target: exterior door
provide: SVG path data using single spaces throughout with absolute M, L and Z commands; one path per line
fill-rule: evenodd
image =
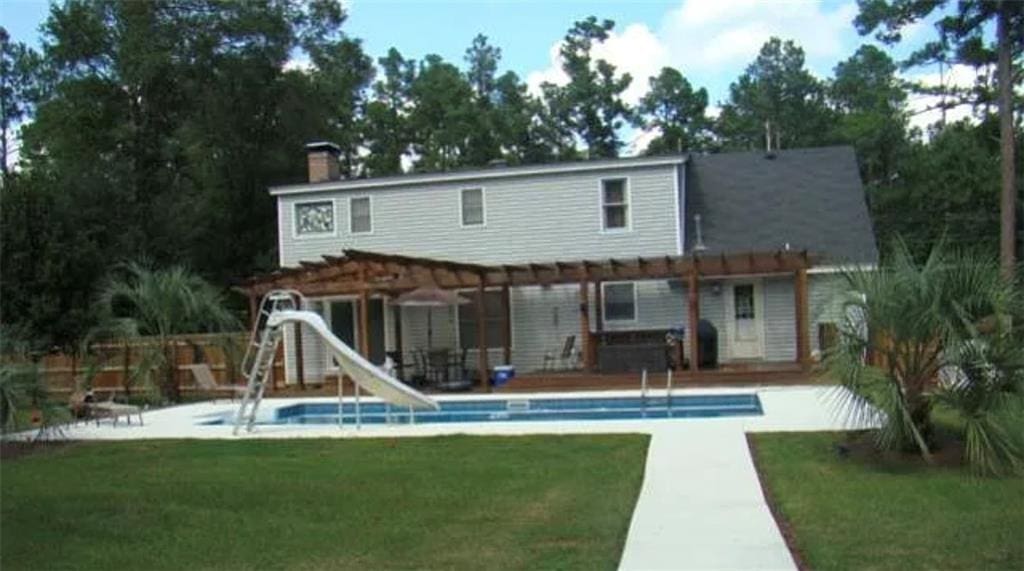
M 735 359 L 758 359 L 764 357 L 763 298 L 761 284 L 758 280 L 753 282 L 735 283 L 730 286 L 727 307 L 727 317 L 730 334 L 731 356 Z

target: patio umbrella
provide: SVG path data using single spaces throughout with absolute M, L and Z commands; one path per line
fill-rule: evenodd
M 427 307 L 427 349 L 430 350 L 432 343 L 432 312 L 434 307 L 446 307 L 468 303 L 471 301 L 453 292 L 430 286 L 424 286 L 403 294 L 393 300 L 391 304 L 406 307 Z

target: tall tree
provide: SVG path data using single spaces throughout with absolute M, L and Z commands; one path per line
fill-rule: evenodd
M 466 119 L 470 122 L 466 147 L 463 162 L 467 165 L 482 166 L 502 156 L 502 145 L 498 131 L 499 115 L 502 110 L 495 107 L 497 96 L 497 67 L 501 58 L 501 50 L 489 43 L 486 36 L 479 34 L 474 39 L 470 47 L 466 50 L 465 59 L 467 66 L 466 78 L 472 89 L 472 105 L 475 109 Z
M 723 106 L 717 125 L 717 130 L 725 147 L 733 149 L 756 149 L 766 147 L 766 137 L 770 137 L 771 147 L 776 149 L 820 145 L 830 142 L 832 118 L 826 103 L 824 85 L 806 69 L 804 50 L 791 41 L 784 41 L 773 37 L 762 46 L 759 54 L 737 81 L 730 85 L 730 98 Z
M 943 14 L 936 25 L 937 37 L 911 54 L 904 65 L 911 66 L 937 61 L 977 65 L 987 63 L 996 64 L 1000 127 L 1001 198 L 1000 203 L 1000 259 L 1003 274 L 1008 280 L 1015 271 L 1017 240 L 1017 196 L 1019 192 L 1016 177 L 1014 119 L 1014 86 L 1024 81 L 1020 55 L 1024 52 L 1024 3 L 1010 0 L 987 1 L 983 0 L 961 0 L 955 3 L 949 0 L 858 0 L 860 12 L 854 22 L 861 34 L 875 33 L 881 41 L 892 45 L 902 40 L 902 29 L 936 13 Z M 987 30 L 994 24 L 996 29 L 995 42 L 990 41 Z
M 666 67 L 661 70 L 658 76 L 650 78 L 650 89 L 641 100 L 637 109 L 643 118 L 643 126 L 648 129 L 655 129 L 661 134 L 647 146 L 646 154 L 658 154 L 668 152 L 696 151 L 706 149 L 710 143 L 710 122 L 706 115 L 708 97 L 706 89 L 701 88 L 694 90 L 688 80 L 677 69 Z
M 855 54 L 835 67 L 835 76 L 829 87 L 829 96 L 839 115 L 837 129 L 840 138 L 854 145 L 860 165 L 862 178 L 869 185 L 883 184 L 896 174 L 897 158 L 907 145 L 907 114 L 905 108 L 906 92 L 896 74 L 897 67 L 890 57 L 878 48 L 870 45 L 862 45 Z
M 0 174 L 2 183 L 6 183 L 12 166 L 10 162 L 16 150 L 10 145 L 15 142 L 17 125 L 30 113 L 32 101 L 34 97 L 36 83 L 33 71 L 39 67 L 38 55 L 24 44 L 12 41 L 6 29 L 0 26 Z
M 22 130 L 22 168 L 16 188 L 4 192 L 2 218 L 4 272 L 0 284 L 4 321 L 30 323 L 34 333 L 54 343 L 68 343 L 90 325 L 92 299 L 99 281 L 114 262 L 146 256 L 158 264 L 183 263 L 223 284 L 275 264 L 275 207 L 266 187 L 302 177 L 305 165 L 296 150 L 311 139 L 332 136 L 358 120 L 359 94 L 368 68 L 357 43 L 339 33 L 345 14 L 335 1 L 268 0 L 228 3 L 213 0 L 133 2 L 126 0 L 71 0 L 53 7 L 43 27 L 42 53 L 31 78 L 40 84 L 32 118 Z M 292 55 L 305 53 L 311 61 L 312 71 L 289 71 Z
M 617 131 L 632 119 L 632 111 L 622 99 L 622 94 L 629 86 L 632 79 L 628 73 L 617 76 L 615 66 L 602 59 L 595 59 L 593 52 L 594 45 L 606 41 L 615 23 L 610 20 L 599 21 L 592 16 L 576 22 L 566 35 L 560 50 L 563 70 L 568 78 L 566 86 L 544 85 L 545 99 L 552 116 L 561 121 L 585 144 L 591 157 L 616 157 L 622 144 Z
M 414 149 L 419 156 L 416 165 L 417 170 L 439 171 L 448 170 L 463 164 L 468 153 L 468 143 L 470 135 L 475 126 L 475 109 L 472 98 L 472 89 L 459 69 L 435 55 L 430 55 L 425 58 L 410 91 L 413 103 L 410 121 L 415 133 Z
M 504 156 L 511 163 L 516 164 L 548 162 L 559 157 L 559 149 L 573 149 L 572 134 L 559 131 L 559 124 L 547 115 L 547 111 L 541 101 L 529 94 L 527 87 L 514 72 L 508 71 L 497 79 L 495 93 L 495 126 Z
M 391 48 L 386 56 L 378 59 L 382 77 L 373 85 L 374 98 L 366 107 L 365 135 L 369 153 L 366 162 L 368 174 L 377 175 L 396 174 L 402 172 L 402 157 L 408 152 L 411 143 L 408 116 L 411 106 L 411 87 L 416 76 L 415 61 L 405 59 L 397 49 Z

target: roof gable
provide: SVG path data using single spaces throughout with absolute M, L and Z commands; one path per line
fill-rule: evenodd
M 708 253 L 781 249 L 806 250 L 822 254 L 828 263 L 877 263 L 878 251 L 853 149 L 847 146 L 778 151 L 770 159 L 762 152 L 746 152 L 691 156 L 686 177 L 686 245 L 691 249 L 695 243 L 694 214 L 701 214 L 702 238 Z

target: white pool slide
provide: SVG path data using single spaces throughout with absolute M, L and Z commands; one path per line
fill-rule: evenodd
M 388 374 L 362 356 L 332 333 L 320 315 L 310 311 L 288 310 L 278 310 L 271 313 L 267 326 L 276 327 L 289 323 L 300 323 L 316 334 L 337 362 L 342 372 L 364 390 L 391 404 L 419 409 L 439 410 L 439 404 L 433 399 L 423 394 Z

